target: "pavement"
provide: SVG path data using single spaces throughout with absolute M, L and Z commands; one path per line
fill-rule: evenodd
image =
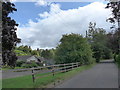
M 117 66 L 113 63 L 113 60 L 106 60 L 108 61 L 104 61 L 96 65 L 92 68 L 88 70 L 86 70 L 78 74 L 74 77 L 57 86 L 54 88 L 118 88 L 118 70 Z

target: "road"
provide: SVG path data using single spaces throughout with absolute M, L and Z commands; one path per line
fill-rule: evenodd
M 112 63 L 111 59 L 110 61 L 107 60 L 106 62 L 104 61 L 96 65 L 92 68 L 88 70 L 84 71 L 80 73 L 74 77 L 66 81 L 60 85 L 59 85 L 54 88 L 118 88 L 118 70 L 117 66 L 113 63 Z
M 2 73 L 2 78 L 5 79 L 18 77 L 28 75 L 32 75 L 32 71 L 31 70 L 29 71 L 17 72 L 13 72 L 17 70 L 3 70 Z M 39 71 L 33 71 L 35 72 L 44 73 L 48 73 L 52 71 L 48 70 L 41 70 Z M 18 68 L 18 70 L 19 70 L 19 69 Z
M 32 75 L 32 71 L 31 70 L 20 72 L 16 72 L 14 71 L 19 71 L 23 69 L 12 69 L 14 70 L 10 69 L 12 70 L 3 70 L 2 73 L 2 78 L 5 79 L 18 77 L 28 75 Z M 47 69 L 45 70 L 39 70 L 35 71 L 34 69 L 34 72 L 45 73 L 49 73 L 53 71 L 51 69 Z M 58 69 L 59 70 L 54 70 L 56 71 L 60 70 Z

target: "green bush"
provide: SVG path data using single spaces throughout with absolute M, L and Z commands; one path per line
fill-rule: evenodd
M 120 54 L 115 58 L 117 58 L 117 62 L 119 67 L 120 67 Z
M 116 63 L 118 55 L 114 54 L 114 60 Z
M 32 63 L 28 63 L 22 64 L 22 67 L 27 68 L 38 67 L 38 65 L 34 62 L 30 62 Z
M 16 64 L 17 67 L 21 67 L 21 65 L 25 63 L 25 61 L 17 61 Z
M 35 64 L 39 65 L 37 66 L 43 66 L 43 64 L 39 62 Z

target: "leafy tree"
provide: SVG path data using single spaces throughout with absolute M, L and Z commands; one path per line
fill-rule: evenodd
M 68 35 L 66 34 L 65 36 L 64 34 L 60 41 L 60 43 L 56 49 L 55 56 L 56 63 L 68 63 L 77 62 L 81 62 L 83 64 L 90 64 L 92 61 L 92 52 L 90 46 L 85 38 L 84 39 L 81 35 L 77 34 L 73 34 L 73 33 Z
M 107 46 L 107 40 L 108 42 L 106 32 L 103 28 L 96 28 L 96 23 L 91 23 L 90 21 L 89 28 L 87 38 L 92 47 L 93 52 L 94 52 L 93 56 L 94 56 L 95 59 L 96 57 L 96 62 L 99 62 L 101 58 L 102 59 L 107 59 L 111 58 L 112 54 L 111 55 L 111 51 Z
M 2 25 L 2 50 L 3 64 L 6 65 L 13 67 L 15 67 L 15 65 L 17 58 L 14 52 L 13 51 L 17 43 L 18 43 L 21 41 L 18 37 L 17 39 L 16 29 L 17 30 L 16 26 L 18 26 L 18 24 L 16 24 L 16 21 L 10 18 L 12 17 L 9 17 L 9 14 L 15 12 L 13 11 L 17 11 L 17 9 L 16 9 L 14 4 L 10 2 L 3 2 L 2 5 L 2 22 L 3 20 Z
M 32 50 L 31 54 L 34 55 L 40 56 L 39 55 L 39 54 L 37 50 Z
M 113 16 L 114 17 L 110 17 L 108 20 L 112 23 L 115 23 L 117 20 L 118 24 L 118 28 L 120 28 L 120 1 L 115 1 L 117 2 L 109 2 L 106 7 L 106 8 L 110 8 L 112 12 Z
M 52 50 L 45 49 L 47 50 L 43 50 L 41 53 L 41 57 L 43 57 L 47 59 L 52 59 L 53 58 L 53 54 Z
M 107 44 L 107 46 L 111 49 L 114 54 L 118 54 L 119 52 L 119 40 L 118 35 L 120 32 L 120 31 L 117 31 L 117 30 L 113 32 L 109 32 L 107 35 L 107 41 L 108 39 Z
M 120 1 L 115 1 L 117 2 L 109 2 L 106 7 L 106 8 L 110 8 L 112 12 L 113 15 L 114 16 L 108 19 L 112 24 L 113 22 L 113 24 L 117 22 L 118 23 L 118 27 L 116 31 L 116 28 L 115 31 L 112 35 L 112 39 L 113 37 L 112 42 L 109 42 L 113 44 L 112 46 L 116 48 L 114 48 L 114 54 L 115 52 L 114 57 L 115 61 L 117 61 L 119 65 L 120 63 L 119 64 L 120 60 L 119 58 L 119 62 L 118 60 L 116 60 L 117 55 L 120 55 Z M 113 42 L 115 43 L 112 43 Z
M 117 22 L 118 24 L 118 28 L 115 32 L 114 35 L 118 36 L 116 37 L 118 38 L 114 37 L 114 39 L 117 39 L 115 40 L 119 43 L 117 43 L 118 47 L 117 46 L 118 51 L 117 49 L 116 54 L 120 53 L 120 1 L 115 1 L 117 2 L 109 2 L 106 7 L 106 8 L 110 8 L 112 12 L 113 15 L 114 16 L 108 19 L 111 23 L 115 24 L 113 23 Z M 114 43 L 114 45 L 115 45 L 115 44 Z

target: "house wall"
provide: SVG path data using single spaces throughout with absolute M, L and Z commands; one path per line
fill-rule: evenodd
M 29 58 L 28 57 L 27 62 L 33 61 L 38 62 L 37 58 L 33 56 Z

